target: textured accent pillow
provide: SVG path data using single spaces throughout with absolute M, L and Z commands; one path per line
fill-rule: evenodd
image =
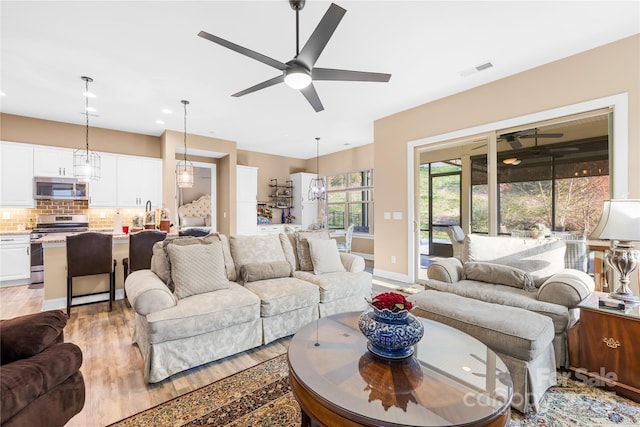
M 275 261 L 277 262 L 265 263 L 251 263 L 243 265 L 240 270 L 240 276 L 238 282 L 239 284 L 243 285 L 249 282 L 253 282 L 257 281 L 291 276 L 291 265 L 286 261 Z
M 314 269 L 310 254 L 308 240 L 311 239 L 320 239 L 329 240 L 330 238 L 329 233 L 323 231 L 323 232 L 295 232 L 296 248 L 298 256 L 299 270 L 304 271 L 313 271 Z
M 182 226 L 185 227 L 192 227 L 205 226 L 206 224 L 205 217 L 193 216 L 186 216 L 182 218 Z
M 466 262 L 463 267 L 463 274 L 465 279 L 475 280 L 484 282 L 501 284 L 530 291 L 536 291 L 533 278 L 529 273 L 517 268 L 503 265 L 481 262 Z
M 151 269 L 167 286 L 173 293 L 175 289 L 171 274 L 171 264 L 167 249 L 168 245 L 173 244 L 181 245 L 182 246 L 187 245 L 208 244 L 214 241 L 218 241 L 220 240 L 217 233 L 198 238 L 191 236 L 178 237 L 176 236 L 168 236 L 165 240 L 155 243 L 153 247 L 153 253 L 151 263 Z
M 313 267 L 314 274 L 319 274 L 337 272 L 344 272 L 345 269 L 341 261 L 336 241 L 332 239 L 327 240 L 323 239 L 308 239 L 308 244 Z
M 201 245 L 180 245 L 172 244 L 167 247 L 171 264 L 171 272 L 172 280 L 175 286 L 175 295 L 179 300 L 194 295 L 229 288 L 229 282 L 226 275 L 221 242 L 217 241 Z

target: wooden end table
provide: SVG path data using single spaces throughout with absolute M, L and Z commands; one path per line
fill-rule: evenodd
M 568 338 L 570 369 L 574 377 L 587 383 L 612 390 L 635 401 L 640 403 L 640 373 L 638 353 L 638 347 L 640 343 L 640 305 L 626 310 L 599 307 L 598 302 L 600 297 L 605 297 L 609 294 L 598 292 L 594 292 L 579 305 L 580 311 L 580 321 L 568 331 Z
M 359 311 L 325 317 L 302 328 L 292 339 L 289 346 L 288 357 L 292 390 L 302 409 L 302 426 L 413 426 L 417 427 L 461 425 L 470 426 L 504 426 L 509 424 L 511 417 L 512 382 L 508 369 L 496 354 L 478 340 L 451 327 L 426 319 L 418 318 L 424 323 L 425 331 L 424 337 L 416 346 L 414 356 L 400 361 L 389 361 L 381 359 L 367 351 L 365 338 L 357 327 Z

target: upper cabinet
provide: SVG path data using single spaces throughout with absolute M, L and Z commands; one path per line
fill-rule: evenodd
M 148 200 L 151 201 L 152 207 L 157 208 L 161 207 L 162 203 L 162 159 L 130 156 L 119 156 L 117 160 L 117 206 L 122 208 L 129 207 L 145 207 Z
M 100 153 L 101 173 L 101 177 L 99 181 L 89 181 L 89 203 L 90 207 L 117 207 L 117 155 Z
M 74 150 L 62 148 L 53 148 L 35 147 L 33 150 L 33 175 L 36 176 L 61 177 L 73 177 L 73 156 Z
M 33 147 L 29 145 L 4 142 L 0 142 L 0 204 L 3 207 L 34 207 L 33 190 Z

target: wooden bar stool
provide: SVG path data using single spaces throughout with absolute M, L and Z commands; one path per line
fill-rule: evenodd
M 156 242 L 164 240 L 166 237 L 167 233 L 163 231 L 149 230 L 144 230 L 139 232 L 129 235 L 129 256 L 123 259 L 124 273 L 124 280 L 128 277 L 129 272 L 145 269 L 150 269 L 153 247 Z
M 72 305 L 73 293 L 73 277 L 89 276 L 103 274 L 109 274 L 109 311 L 112 311 L 112 303 L 115 298 L 115 273 L 116 261 L 113 257 L 113 240 L 112 235 L 93 232 L 88 232 L 66 237 L 67 263 L 67 315 L 70 315 L 70 310 Z

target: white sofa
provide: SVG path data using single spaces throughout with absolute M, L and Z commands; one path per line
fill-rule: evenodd
M 158 382 L 178 372 L 231 355 L 292 334 L 318 317 L 340 312 L 366 309 L 366 299 L 371 295 L 372 275 L 364 270 L 364 260 L 357 255 L 338 253 L 335 241 L 329 239 L 327 233 L 301 233 L 254 236 L 227 236 L 215 233 L 202 238 L 190 237 L 169 240 L 155 244 L 151 269 L 132 272 L 125 283 L 128 299 L 135 312 L 134 342 L 138 345 L 145 362 L 144 371 L 145 380 L 150 383 Z
M 553 321 L 555 336 L 553 342 L 557 367 L 567 366 L 567 354 L 566 331 L 576 323 L 579 317 L 578 304 L 594 291 L 594 280 L 584 272 L 565 267 L 566 242 L 558 239 L 534 239 L 507 237 L 499 237 L 471 234 L 466 236 L 461 259 L 449 258 L 438 261 L 429 266 L 427 273 L 428 279 L 424 288 L 450 293 L 486 302 L 519 308 L 547 316 Z

